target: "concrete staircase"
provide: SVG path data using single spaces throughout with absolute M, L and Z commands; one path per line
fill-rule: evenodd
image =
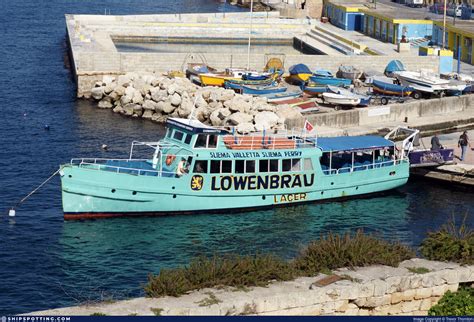
M 308 32 L 308 36 L 324 44 L 345 55 L 357 55 L 363 52 L 343 42 L 337 38 L 331 33 L 325 30 L 317 28 L 315 28 Z

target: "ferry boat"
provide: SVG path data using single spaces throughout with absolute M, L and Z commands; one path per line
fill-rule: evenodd
M 365 136 L 320 138 L 304 130 L 294 130 L 276 134 L 263 133 L 248 135 L 237 135 L 234 131 L 207 126 L 196 120 L 168 118 L 166 136 L 158 142 L 133 142 L 129 157 L 125 159 L 74 159 L 60 167 L 64 219 L 75 219 L 143 215 L 156 215 L 224 211 L 240 211 L 298 204 L 329 199 L 369 194 L 399 187 L 407 182 L 409 174 L 409 163 L 407 157 L 398 153 L 392 141 L 376 136 Z M 149 159 L 133 159 L 136 146 L 149 146 L 153 152 Z

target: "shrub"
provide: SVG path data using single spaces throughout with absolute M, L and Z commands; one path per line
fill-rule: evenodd
M 414 252 L 406 246 L 396 243 L 392 243 L 379 239 L 372 235 L 365 235 L 362 230 L 358 230 L 355 234 L 347 233 L 341 236 L 336 234 L 331 233 L 326 236 L 322 236 L 317 240 L 310 243 L 294 261 L 295 267 L 306 274 L 312 275 L 325 270 L 329 270 L 337 268 L 363 266 L 378 264 L 393 266 L 398 265 L 401 261 L 411 258 L 415 256 Z
M 474 264 L 474 231 L 466 226 L 465 222 L 466 216 L 461 225 L 457 227 L 454 216 L 447 224 L 443 225 L 439 231 L 433 232 L 429 232 L 426 238 L 422 241 L 420 249 L 423 256 L 428 259 L 432 260 L 447 261 L 452 261 L 464 264 Z
M 348 233 L 342 236 L 331 234 L 313 242 L 293 261 L 287 262 L 275 256 L 258 254 L 251 256 L 230 255 L 221 257 L 215 255 L 211 258 L 199 257 L 191 261 L 188 266 L 172 269 L 162 269 L 158 275 L 149 275 L 145 291 L 146 295 L 150 297 L 171 296 L 178 296 L 193 290 L 213 287 L 228 286 L 243 290 L 250 286 L 265 286 L 271 281 L 286 281 L 302 276 L 310 276 L 322 272 L 329 272 L 334 268 L 361 266 L 376 264 L 382 264 L 394 266 L 401 261 L 414 257 L 414 252 L 409 248 L 398 243 L 392 244 L 369 235 L 364 235 L 363 231 L 358 231 L 354 234 Z
M 435 316 L 474 316 L 474 288 L 468 287 L 461 287 L 458 291 L 453 293 L 449 291 L 442 297 L 440 301 L 429 310 L 428 315 Z
M 195 259 L 186 267 L 174 269 L 162 269 L 158 275 L 149 275 L 148 283 L 145 287 L 146 294 L 151 297 L 157 297 L 166 295 L 173 296 L 178 296 L 195 289 L 200 289 L 208 287 L 225 286 L 241 287 L 252 286 L 266 286 L 270 280 L 278 280 L 282 281 L 292 279 L 296 276 L 293 272 L 290 264 L 274 256 L 257 254 L 253 256 L 230 255 L 222 257 L 214 256 L 212 258 L 200 257 Z

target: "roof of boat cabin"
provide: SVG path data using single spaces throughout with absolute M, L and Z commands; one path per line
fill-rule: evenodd
M 223 134 L 227 133 L 227 131 L 204 124 L 198 120 L 194 119 L 172 118 L 167 118 L 167 125 L 175 128 L 179 128 L 193 133 L 219 134 Z
M 323 152 L 332 151 L 340 151 L 363 150 L 375 149 L 394 146 L 394 143 L 391 141 L 379 136 L 346 136 L 342 137 L 321 137 L 317 139 L 317 145 Z

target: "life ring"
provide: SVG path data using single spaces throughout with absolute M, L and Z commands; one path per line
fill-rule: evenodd
M 167 155 L 166 160 L 166 165 L 168 165 L 168 166 L 172 164 L 176 157 L 175 155 L 171 154 L 169 155 Z

